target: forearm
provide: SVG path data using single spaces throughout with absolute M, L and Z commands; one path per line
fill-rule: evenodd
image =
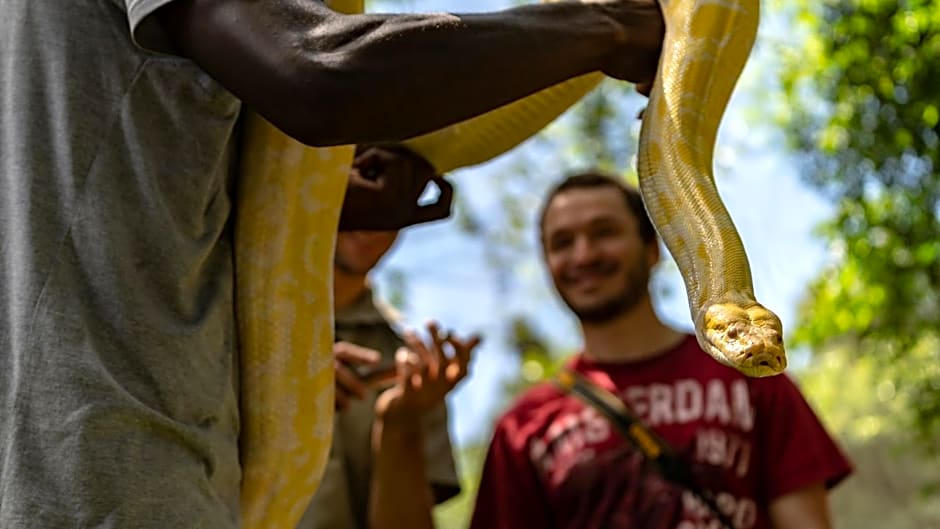
M 787 494 L 771 501 L 768 509 L 772 525 L 776 529 L 832 529 L 832 524 L 827 491 L 823 484 L 817 484 Z
M 372 141 L 398 140 L 417 135 L 487 111 L 579 74 L 599 69 L 614 26 L 611 22 L 603 23 L 598 11 L 571 4 L 554 6 L 522 7 L 496 15 L 359 16 L 347 17 L 332 30 L 352 37 L 335 53 L 344 57 L 335 64 L 339 75 L 320 97 L 325 100 L 339 101 L 351 95 L 337 121 L 326 125 L 324 132 L 328 143 L 344 143 L 356 138 Z M 312 37 L 309 43 L 311 50 L 331 38 Z M 316 68 L 308 76 L 321 75 Z
M 625 39 L 624 28 L 613 20 L 603 4 L 580 5 L 568 3 L 522 7 L 495 14 L 461 15 L 339 15 L 310 0 L 263 2 L 204 0 L 178 0 L 170 4 L 173 12 L 164 19 L 183 51 L 249 105 L 301 142 L 319 145 L 398 140 L 420 134 L 478 114 L 580 74 L 600 69 L 616 43 Z
M 433 504 L 433 494 L 427 480 L 421 433 L 416 422 L 400 427 L 393 425 L 385 426 L 379 419 L 373 428 L 373 444 L 374 462 L 369 513 L 370 529 L 395 529 L 405 527 L 412 529 L 433 528 L 432 512 Z

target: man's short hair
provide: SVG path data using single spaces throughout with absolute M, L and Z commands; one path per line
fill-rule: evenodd
M 539 227 L 541 235 L 544 236 L 544 223 L 547 210 L 554 198 L 564 192 L 576 189 L 593 189 L 605 187 L 610 187 L 620 192 L 624 199 L 625 204 L 636 220 L 639 234 L 644 243 L 650 244 L 656 240 L 656 231 L 650 219 L 639 192 L 637 188 L 624 182 L 623 179 L 595 170 L 569 175 L 549 190 L 539 217 Z

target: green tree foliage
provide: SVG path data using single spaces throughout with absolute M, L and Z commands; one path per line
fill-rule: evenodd
M 804 155 L 804 172 L 809 181 L 834 199 L 838 212 L 820 231 L 829 242 L 833 259 L 811 287 L 794 339 L 819 351 L 840 348 L 853 353 L 840 359 L 845 370 L 858 363 L 876 374 L 873 387 L 859 389 L 889 394 L 879 405 L 889 406 L 893 415 L 884 419 L 912 427 L 923 447 L 933 451 L 940 449 L 940 302 L 940 48 L 940 9 L 930 0 L 799 0 L 796 4 L 800 29 L 807 34 L 802 46 L 794 49 L 782 73 L 786 101 L 783 121 L 793 146 Z M 868 412 L 856 415 L 857 424 L 845 425 L 846 431 L 877 433 L 879 429 Z
M 899 431 L 898 419 L 912 400 L 894 382 L 892 377 L 884 377 L 883 360 L 876 355 L 859 355 L 854 343 L 844 341 L 816 354 L 810 367 L 800 374 L 799 381 L 814 407 L 821 412 L 828 427 L 834 431 L 851 459 L 855 468 L 853 475 L 835 490 L 831 501 L 838 528 L 871 527 L 890 527 L 894 529 L 915 529 L 940 526 L 940 489 L 936 488 L 940 458 L 928 456 L 912 448 Z

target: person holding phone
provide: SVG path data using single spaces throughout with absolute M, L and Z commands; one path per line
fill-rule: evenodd
M 396 318 L 392 310 L 375 300 L 367 278 L 370 272 L 395 244 L 399 231 L 351 231 L 338 234 L 334 265 L 334 283 L 336 379 L 336 413 L 332 448 L 321 484 L 297 529 L 339 529 L 393 527 L 432 527 L 431 511 L 434 505 L 455 496 L 460 489 L 449 436 L 445 396 L 464 377 L 470 353 L 479 339 L 462 340 L 446 334 L 434 323 L 429 324 L 426 344 L 412 332 L 397 333 L 393 328 Z M 418 170 L 429 170 L 419 158 L 395 151 L 401 163 L 411 164 Z M 441 189 L 442 198 L 451 196 L 446 183 Z M 356 158 L 365 161 L 367 151 Z

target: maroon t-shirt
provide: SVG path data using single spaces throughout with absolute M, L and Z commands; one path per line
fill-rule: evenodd
M 711 359 L 690 335 L 682 344 L 660 357 L 635 363 L 598 364 L 577 356 L 569 365 L 600 386 L 616 393 L 651 427 L 681 454 L 701 483 L 716 493 L 717 503 L 738 529 L 770 529 L 767 507 L 773 499 L 808 486 L 823 483 L 830 488 L 852 472 L 849 463 L 790 379 L 784 375 L 767 378 L 749 378 Z M 618 529 L 671 526 L 677 529 L 710 529 L 718 526 L 711 513 L 690 494 L 663 479 L 599 412 L 549 383 L 531 388 L 498 422 L 485 464 L 471 528 L 475 529 L 522 528 Z

